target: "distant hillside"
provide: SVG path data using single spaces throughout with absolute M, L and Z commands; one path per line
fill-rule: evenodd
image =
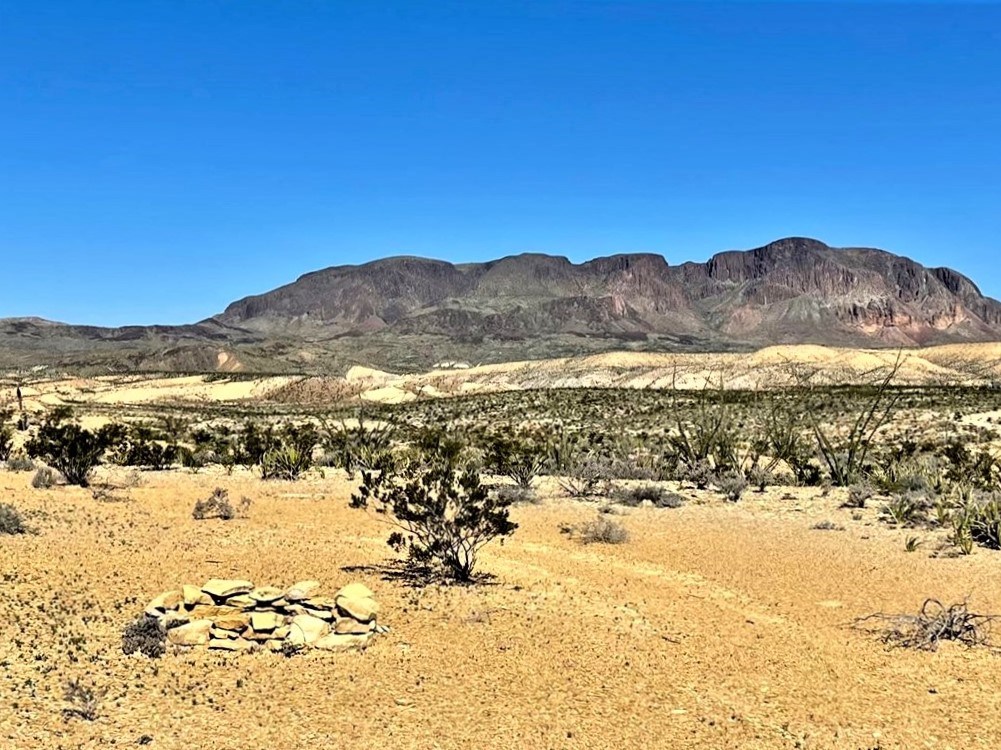
M 732 351 L 786 343 L 890 347 L 1001 340 L 1001 303 L 983 296 L 973 282 L 949 268 L 926 268 L 912 260 L 876 249 L 858 248 L 835 249 L 813 239 L 787 238 L 754 250 L 722 252 L 705 263 L 668 264 L 663 257 L 651 254 L 616 255 L 575 264 L 562 257 L 526 254 L 473 265 L 406 257 L 389 258 L 358 266 L 339 266 L 306 274 L 294 283 L 232 303 L 218 316 L 191 326 L 105 329 L 62 325 L 33 319 L 0 320 L 0 366 L 38 365 L 115 370 L 224 370 L 330 372 L 358 362 L 393 369 L 422 369 L 442 360 L 493 362 L 629 349 L 639 351 Z

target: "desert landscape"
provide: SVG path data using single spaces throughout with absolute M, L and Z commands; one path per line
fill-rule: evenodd
M 4 514 L 0 550 L 5 595 L 0 602 L 0 744 L 14 748 L 303 746 L 348 741 L 361 746 L 468 747 L 970 748 L 996 746 L 1001 687 L 989 615 L 1001 612 L 996 486 L 1001 394 L 994 382 L 998 344 L 972 344 L 903 351 L 787 347 L 742 354 L 619 354 L 405 374 L 355 368 L 343 377 L 222 375 L 10 376 L 3 383 L 9 455 L 0 482 Z M 161 654 L 123 653 L 123 636 L 162 593 L 221 578 L 283 588 L 312 579 L 328 592 L 362 583 L 378 602 L 378 630 L 358 648 L 272 648 L 218 628 L 198 646 L 175 645 L 178 622 L 167 623 Z M 469 582 L 386 545 L 401 507 L 353 507 L 369 476 L 448 466 L 473 465 L 485 491 L 458 501 L 486 503 L 511 523 L 484 543 Z M 43 437 L 68 424 L 96 435 L 120 427 L 80 487 L 45 469 Z M 311 428 L 309 456 L 294 465 L 271 462 Z M 224 650 L 222 638 L 237 638 L 247 649 Z M 271 446 L 250 458 L 252 437 Z M 454 457 L 437 447 L 455 442 Z

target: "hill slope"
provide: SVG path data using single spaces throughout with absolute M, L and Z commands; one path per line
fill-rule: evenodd
M 527 254 L 471 265 L 408 257 L 389 258 L 358 266 L 338 266 L 304 275 L 292 284 L 232 303 L 218 316 L 191 326 L 107 329 L 67 326 L 27 319 L 0 321 L 2 364 L 90 365 L 115 369 L 306 371 L 341 369 L 355 362 L 395 368 L 423 369 L 441 360 L 504 361 L 629 349 L 641 351 L 731 351 L 785 343 L 889 347 L 1001 340 L 1001 302 L 984 297 L 972 281 L 950 269 L 930 269 L 904 257 L 869 248 L 833 249 L 815 239 L 787 238 L 754 250 L 722 252 L 705 263 L 668 264 L 663 257 L 651 254 L 616 255 L 575 264 L 562 257 Z

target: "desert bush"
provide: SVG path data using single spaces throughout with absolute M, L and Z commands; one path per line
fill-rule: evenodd
M 509 501 L 482 484 L 479 471 L 472 465 L 459 466 L 447 453 L 431 450 L 422 456 L 406 458 L 397 462 L 386 460 L 376 469 L 363 471 L 361 485 L 351 500 L 352 507 L 365 508 L 374 505 L 376 511 L 386 516 L 397 529 L 387 540 L 393 550 L 406 553 L 406 563 L 411 572 L 427 577 L 443 576 L 461 582 L 472 581 L 479 550 L 492 540 L 510 535 L 518 526 L 509 519 Z
M 80 718 L 89 721 L 95 721 L 99 716 L 101 703 L 106 691 L 96 689 L 83 683 L 80 679 L 75 678 L 68 681 L 64 690 L 64 699 L 69 705 L 63 709 L 63 716 Z
M 611 489 L 605 463 L 599 458 L 591 454 L 581 455 L 577 454 L 560 469 L 564 473 L 557 480 L 560 486 L 569 497 L 580 498 L 596 497 L 607 495 Z
M 868 456 L 876 435 L 889 421 L 901 395 L 891 387 L 904 359 L 900 354 L 884 376 L 867 386 L 855 389 L 861 400 L 844 436 L 838 439 L 835 434 L 836 430 L 822 422 L 822 406 L 816 402 L 808 404 L 805 412 L 815 438 L 818 451 L 828 468 L 831 481 L 838 486 L 848 486 L 857 482 L 863 477 L 867 469 Z M 800 380 L 800 387 L 810 388 L 808 377 Z
M 719 478 L 718 483 L 720 490 L 728 501 L 733 502 L 738 502 L 748 485 L 747 479 L 740 472 L 732 472 Z
M 493 490 L 501 500 L 509 505 L 538 504 L 542 500 L 533 488 L 521 486 L 517 485 L 496 485 Z
M 677 477 L 679 481 L 689 483 L 698 489 L 702 490 L 707 488 L 718 481 L 718 475 L 711 463 L 707 460 L 701 460 L 691 464 L 683 464 L 678 468 Z
M 969 507 L 968 525 L 970 537 L 979 545 L 991 549 L 1001 549 L 1001 496 L 997 493 L 990 493 Z
M 535 479 L 541 472 L 546 462 L 546 454 L 544 449 L 535 443 L 522 439 L 498 436 L 493 438 L 487 446 L 485 467 L 488 472 L 509 478 L 522 488 L 531 488 Z
M 689 415 L 676 408 L 672 433 L 668 437 L 668 450 L 666 459 L 681 469 L 690 469 L 698 465 L 708 464 L 714 472 L 734 471 L 741 468 L 741 460 L 739 456 L 740 438 L 739 426 L 733 409 L 720 385 L 719 389 L 711 387 L 707 379 L 706 386 L 695 393 L 695 408 Z
M 5 503 L 0 503 L 0 535 L 21 535 L 29 533 L 29 529 L 25 523 L 24 519 L 20 512 L 12 505 Z
M 0 423 L 0 461 L 4 462 L 8 460 L 11 454 L 13 447 L 13 431 L 6 425 Z
M 618 504 L 635 508 L 646 503 L 653 505 L 662 499 L 666 490 L 656 485 L 637 485 L 636 487 L 620 488 L 615 491 L 612 496 Z
M 343 419 L 337 427 L 325 421 L 321 422 L 322 445 L 336 458 L 334 464 L 344 468 L 352 477 L 357 470 L 372 470 L 391 452 L 396 433 L 395 427 L 389 423 L 367 423 L 364 415 L 360 411 L 357 416 L 357 424 L 350 425 Z
M 122 650 L 124 654 L 129 655 L 137 652 L 151 658 L 157 658 L 163 655 L 166 649 L 166 630 L 157 618 L 143 616 L 130 623 L 124 630 L 122 636 Z
M 38 469 L 34 475 L 31 483 L 33 488 L 40 489 L 48 489 L 56 485 L 57 481 L 57 476 L 55 471 L 48 467 L 43 466 Z
M 197 501 L 192 512 L 193 519 L 202 520 L 212 518 L 218 518 L 224 520 L 230 520 L 236 517 L 236 511 L 230 502 L 227 489 L 217 487 L 210 497 Z
M 576 535 L 580 542 L 584 544 L 600 543 L 605 544 L 621 544 L 627 542 L 629 538 L 628 532 L 622 524 L 600 513 L 598 517 L 579 526 L 576 530 Z
M 855 625 L 858 629 L 879 633 L 883 641 L 891 646 L 932 651 L 936 650 L 942 641 L 956 641 L 967 646 L 990 645 L 990 628 L 997 616 L 971 613 L 966 602 L 946 606 L 936 599 L 926 599 L 917 615 L 879 613 L 855 620 Z
M 848 495 L 843 507 L 860 509 L 865 507 L 867 501 L 873 497 L 874 493 L 872 486 L 864 482 L 852 484 L 848 489 Z
M 6 467 L 8 471 L 17 472 L 24 472 L 33 470 L 36 467 L 34 463 L 25 453 L 19 452 L 10 455 L 6 460 Z
M 124 433 L 117 442 L 110 454 L 110 460 L 120 466 L 140 467 L 156 471 L 166 470 L 179 459 L 181 451 L 176 443 L 164 444 L 158 441 L 159 435 L 150 425 L 136 424 L 124 429 Z
M 262 479 L 278 479 L 290 481 L 298 480 L 312 465 L 311 455 L 295 445 L 289 444 L 270 449 L 262 458 L 260 467 Z
M 887 500 L 880 510 L 880 517 L 886 522 L 899 526 L 913 526 L 926 520 L 928 511 L 933 506 L 927 495 L 919 491 L 912 491 L 896 495 Z
M 61 473 L 69 484 L 87 486 L 91 472 L 99 463 L 104 452 L 120 435 L 121 426 L 108 425 L 94 432 L 83 428 L 78 424 L 68 421 L 66 412 L 62 410 L 52 413 L 39 428 L 38 432 L 25 446 L 29 456 L 40 459 Z

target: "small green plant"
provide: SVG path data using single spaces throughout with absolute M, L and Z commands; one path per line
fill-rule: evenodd
M 991 493 L 970 506 L 969 527 L 970 536 L 978 545 L 991 549 L 1001 549 L 1001 494 Z
M 587 454 L 576 454 L 562 468 L 563 474 L 557 481 L 566 494 L 575 498 L 585 498 L 603 496 L 609 494 L 610 488 L 607 467 L 601 459 L 593 455 Z
M 904 548 L 906 552 L 912 553 L 916 551 L 923 545 L 923 541 L 919 537 L 915 536 L 911 536 L 906 539 Z
M 684 500 L 681 496 L 662 487 L 652 484 L 642 484 L 631 488 L 618 491 L 615 496 L 616 502 L 631 507 L 636 507 L 646 503 L 659 508 L 677 508 L 684 504 Z
M 293 444 L 284 444 L 265 453 L 261 460 L 261 475 L 263 479 L 276 479 L 290 481 L 297 481 L 312 465 L 312 455 L 301 447 Z
M 489 443 L 486 454 L 486 470 L 492 473 L 510 478 L 521 488 L 531 488 L 534 481 L 545 465 L 547 455 L 542 447 L 531 442 L 507 437 L 496 437 Z
M 891 524 L 899 526 L 912 526 L 926 519 L 930 504 L 927 497 L 921 492 L 912 491 L 891 497 L 882 507 L 880 513 L 882 519 Z

